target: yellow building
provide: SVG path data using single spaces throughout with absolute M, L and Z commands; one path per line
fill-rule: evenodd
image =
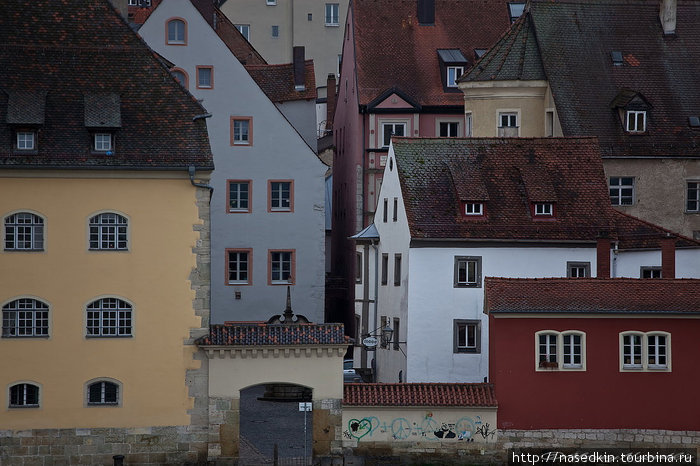
M 5 400 L 0 409 L 1 458 L 24 456 L 51 457 L 72 462 L 78 457 L 93 464 L 111 464 L 113 455 L 124 454 L 129 464 L 203 462 L 207 453 L 207 357 L 198 352 L 193 340 L 207 332 L 209 321 L 209 188 L 205 185 L 213 167 L 205 120 L 206 112 L 172 77 L 108 2 L 11 1 L 4 3 L 0 26 L 5 33 L 0 43 L 0 211 L 3 221 L 3 248 L 0 252 L 0 305 L 2 309 L 0 384 Z

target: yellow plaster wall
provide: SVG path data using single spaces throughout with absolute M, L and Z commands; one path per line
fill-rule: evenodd
M 195 189 L 186 178 L 176 179 L 4 178 L 0 179 L 0 211 L 3 217 L 14 210 L 31 210 L 45 217 L 45 250 L 41 252 L 0 252 L 0 305 L 19 297 L 32 296 L 50 305 L 50 338 L 0 338 L 0 387 L 3 391 L 0 409 L 0 429 L 182 425 L 190 423 L 186 412 L 193 403 L 185 386 L 185 370 L 199 365 L 191 359 L 194 348 L 182 345 L 191 327 L 200 327 L 200 318 L 195 316 L 192 306 L 193 293 L 188 277 L 195 264 L 192 248 L 198 238 L 192 226 L 199 222 L 195 201 Z M 85 338 L 85 306 L 103 296 L 118 296 L 133 305 L 133 338 Z M 88 218 L 100 211 L 116 211 L 129 217 L 129 252 L 88 251 Z M 122 383 L 122 407 L 85 407 L 85 382 L 98 377 L 112 378 Z M 18 381 L 32 381 L 40 384 L 40 408 L 8 409 L 9 386 Z

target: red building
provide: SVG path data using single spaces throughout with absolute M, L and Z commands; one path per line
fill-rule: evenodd
M 498 427 L 504 429 L 643 429 L 700 430 L 700 400 L 695 392 L 700 383 L 700 279 L 519 279 L 485 278 L 485 311 L 489 316 L 490 376 L 499 402 Z

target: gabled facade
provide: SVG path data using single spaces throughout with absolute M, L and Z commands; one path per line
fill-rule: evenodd
M 256 57 L 254 50 L 246 54 L 241 49 L 240 34 L 211 3 L 175 0 L 161 3 L 151 14 L 138 32 L 153 49 L 175 65 L 175 70 L 189 76 L 187 88 L 211 114 L 208 120 L 209 137 L 217 168 L 212 176 L 213 193 L 211 214 L 212 230 L 211 238 L 212 322 L 265 320 L 284 298 L 289 284 L 294 301 L 309 319 L 321 323 L 324 319 L 324 166 L 300 134 L 268 96 L 275 92 L 281 102 L 294 90 L 292 67 L 271 67 L 267 74 L 259 63 L 249 74 L 238 56 Z M 182 35 L 170 40 L 169 31 L 173 23 L 186 28 Z M 218 17 L 215 30 L 207 19 L 210 10 Z M 267 83 L 264 90 L 250 74 Z M 312 86 L 295 92 L 315 92 Z
M 691 237 L 700 238 L 700 123 L 698 95 L 693 77 L 700 73 L 700 51 L 697 25 L 700 19 L 696 3 L 691 1 L 672 1 L 612 2 L 604 0 L 573 2 L 536 1 L 530 3 L 524 14 L 494 47 L 460 79 L 459 86 L 465 95 L 465 116 L 472 121 L 474 137 L 512 137 L 595 136 L 599 138 L 611 203 L 617 209 Z
M 355 366 L 373 368 L 378 382 L 483 382 L 489 375 L 489 322 L 483 314 L 484 277 L 630 277 L 651 276 L 695 278 L 700 276 L 700 243 L 687 238 L 673 236 L 670 232 L 616 211 L 609 206 L 598 145 L 595 138 L 504 139 L 492 138 L 446 139 L 394 138 L 389 153 L 373 227 L 357 235 L 357 262 L 363 274 L 356 276 L 356 319 L 361 323 L 355 350 Z M 394 330 L 390 341 L 371 350 L 359 343 L 368 334 L 379 338 L 387 325 Z
M 58 4 L 51 1 L 5 1 L 0 8 L 0 162 L 0 213 L 3 223 L 3 244 L 0 254 L 0 304 L 2 311 L 0 382 L 3 403 L 0 416 L 3 460 L 22 462 L 21 456 L 69 463 L 77 456 L 93 465 L 110 463 L 114 454 L 126 455 L 127 463 L 143 461 L 135 453 L 141 445 L 136 432 L 150 435 L 149 451 L 175 463 L 206 461 L 207 395 L 195 383 L 207 374 L 193 340 L 205 333 L 209 323 L 208 280 L 209 192 L 206 184 L 213 167 L 203 107 L 184 91 L 108 2 L 65 1 Z M 165 439 L 179 436 L 183 447 L 178 453 L 164 446 Z M 51 447 L 37 438 L 51 439 Z
M 696 414 L 700 408 L 699 400 L 686 389 L 700 383 L 695 347 L 700 326 L 700 281 L 687 279 L 663 280 L 577 278 L 573 279 L 520 279 L 486 278 L 484 311 L 489 317 L 491 378 L 499 401 L 498 429 L 664 429 L 668 431 L 697 431 L 700 427 Z M 532 406 L 540 407 L 537 416 L 533 416 Z
M 332 274 L 345 279 L 346 296 L 335 306 L 349 313 L 353 301 L 354 247 L 348 238 L 370 224 L 378 204 L 378 195 L 392 135 L 415 137 L 462 137 L 471 135 L 469 122 L 464 120 L 463 99 L 455 80 L 473 63 L 481 52 L 491 46 L 509 26 L 511 20 L 507 1 L 478 2 L 451 0 L 423 0 L 399 3 L 387 0 L 376 1 L 358 0 L 351 3 L 348 12 L 343 43 L 343 59 L 338 87 L 337 105 L 333 125 L 335 148 L 333 182 Z

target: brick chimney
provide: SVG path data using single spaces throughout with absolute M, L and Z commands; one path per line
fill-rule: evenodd
M 295 91 L 302 91 L 306 90 L 305 81 L 305 50 L 304 46 L 293 46 L 293 61 L 294 81 Z
M 333 128 L 333 124 L 334 116 L 336 105 L 336 78 L 334 73 L 329 73 L 327 77 L 327 105 L 326 120 L 325 131 L 330 132 Z
M 661 240 L 662 269 L 661 274 L 662 278 L 668 278 L 672 279 L 675 278 L 675 237 L 667 236 Z
M 660 0 L 659 17 L 663 30 L 664 35 L 671 35 L 675 34 L 676 26 L 677 0 Z
M 597 278 L 610 278 L 610 256 L 611 242 L 609 238 L 600 236 L 597 241 L 597 274 L 596 272 Z

